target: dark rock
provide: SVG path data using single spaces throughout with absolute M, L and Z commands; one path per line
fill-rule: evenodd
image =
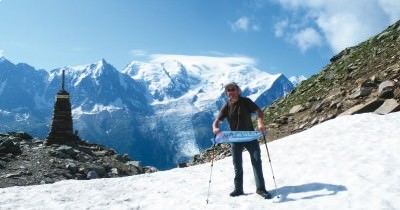
M 361 97 L 367 96 L 371 94 L 373 88 L 371 87 L 359 87 L 359 89 L 358 87 L 350 97 L 351 99 L 355 99 Z
M 13 141 L 8 139 L 9 140 L 2 141 L 0 144 L 0 154 L 7 154 L 9 153 L 14 155 L 18 155 L 22 153 L 20 146 L 18 143 L 14 143 Z
M 158 171 L 158 169 L 154 167 L 150 166 L 145 166 L 144 169 L 145 173 L 153 173 Z
M 141 167 L 140 162 L 141 161 L 128 161 L 124 164 L 127 165 L 132 165 L 136 167 Z
M 77 154 L 71 146 L 63 145 L 61 146 L 60 146 L 55 150 L 58 152 L 60 152 L 66 155 L 68 156 L 66 157 L 69 157 L 74 158 Z
M 84 180 L 88 177 L 86 175 L 81 173 L 77 173 L 76 175 L 75 173 L 75 178 L 79 180 Z
M 0 178 L 15 178 L 20 177 L 24 175 L 30 175 L 33 173 L 23 171 L 19 171 L 19 172 L 7 174 L 0 176 Z
M 91 168 L 90 166 L 90 171 L 95 171 L 98 177 L 105 177 L 106 173 L 106 171 L 104 167 L 100 166 L 92 166 Z
M 89 171 L 87 175 L 87 179 L 91 180 L 89 179 L 95 179 L 99 178 L 99 177 L 96 171 L 94 170 L 90 170 L 92 171 Z
M 392 81 L 388 81 L 388 80 L 381 83 L 378 88 L 378 93 L 380 98 L 382 98 L 389 99 L 394 97 L 394 89 L 395 83 Z
M 6 167 L 6 162 L 2 160 L 0 160 L 0 169 L 2 169 Z
M 313 109 L 315 112 L 319 112 L 323 111 L 324 105 L 325 105 L 324 102 L 321 102 L 317 104 L 316 105 Z
M 288 122 L 288 117 L 281 117 L 277 119 L 276 122 L 277 123 L 281 125 L 283 124 L 287 124 Z
M 69 172 L 65 172 L 61 174 L 63 175 L 63 176 L 68 179 L 72 179 L 76 177 Z
M 68 163 L 66 166 L 67 169 L 72 173 L 77 173 L 78 172 L 78 168 L 76 164 L 74 163 Z
M 122 170 L 121 173 L 123 172 L 127 174 L 140 174 L 144 172 L 144 169 L 140 167 L 134 166 L 136 165 L 126 164 L 126 166 L 125 170 Z
M 25 140 L 32 140 L 33 138 L 32 136 L 24 132 L 9 132 L 9 134 L 18 138 Z
M 317 97 L 313 96 L 312 96 L 308 98 L 308 102 L 313 102 L 317 101 Z
M 99 151 L 94 151 L 93 153 L 97 156 L 105 156 L 109 153 L 107 152 L 109 151 L 103 150 Z
M 341 52 L 334 56 L 330 59 L 330 63 L 331 61 L 332 63 L 337 61 L 343 57 L 349 54 L 350 54 L 350 53 L 352 49 L 353 48 L 347 48 L 341 51 Z
M 387 88 L 383 89 L 381 93 L 379 95 L 380 98 L 385 99 L 390 99 L 394 97 L 394 93 L 392 88 Z
M 124 154 L 122 155 L 119 154 L 115 155 L 115 158 L 120 161 L 125 163 L 126 162 L 130 160 L 129 156 L 127 155 L 129 154 Z
M 189 166 L 188 163 L 178 163 L 178 168 L 185 168 Z

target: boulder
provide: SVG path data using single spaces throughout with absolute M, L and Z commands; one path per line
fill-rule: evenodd
M 61 146 L 59 146 L 56 150 L 56 151 L 61 152 L 69 156 L 70 157 L 75 157 L 77 153 L 74 150 L 71 146 L 63 145 Z
M 117 160 L 125 163 L 129 161 L 130 159 L 128 155 L 129 154 L 124 153 L 126 154 L 120 155 L 121 154 L 117 154 L 113 157 L 115 157 L 116 160 L 117 158 Z
M 70 172 L 74 173 L 77 173 L 78 172 L 78 168 L 76 164 L 72 162 L 68 163 L 66 166 L 66 170 L 67 168 Z
M 17 137 L 24 140 L 32 140 L 33 138 L 32 136 L 27 133 L 23 132 L 9 132 L 10 135 Z
M 382 105 L 384 101 L 380 99 L 374 99 L 364 103 L 360 104 L 353 107 L 352 107 L 339 115 L 340 116 L 357 114 L 364 113 L 373 112 L 377 109 Z
M 100 177 L 104 177 L 107 173 L 106 174 L 106 169 L 104 167 L 100 166 L 92 166 L 91 168 L 90 166 L 90 171 L 95 171 L 99 178 Z
M 89 171 L 87 175 L 87 179 L 95 179 L 99 178 L 98 173 L 97 175 L 96 171 L 92 170 L 90 171 Z
M 366 86 L 362 86 L 360 87 L 359 87 L 355 90 L 353 94 L 350 95 L 350 98 L 355 99 L 361 97 L 367 96 L 371 94 L 373 88 L 371 87 Z
M 7 154 L 9 153 L 14 155 L 18 155 L 22 153 L 20 146 L 18 143 L 15 143 L 8 139 L 6 140 L 1 142 L 0 145 L 0 154 Z
M 150 166 L 146 166 L 144 167 L 145 173 L 153 173 L 158 171 L 158 169 L 154 167 Z
M 380 98 L 387 98 L 385 99 L 393 98 L 394 96 L 393 88 L 394 88 L 395 83 L 392 81 L 388 80 L 381 83 L 378 88 L 378 94 Z
M 111 170 L 111 174 L 114 176 L 118 176 L 119 174 L 118 169 L 116 168 L 112 168 Z
M 290 109 L 289 114 L 294 114 L 300 112 L 304 110 L 304 107 L 301 105 L 296 105 L 294 106 Z
M 128 161 L 124 164 L 127 165 L 132 165 L 136 167 L 141 167 L 140 161 Z
M 1 160 L 0 161 L 0 169 L 2 169 L 6 167 L 6 162 Z
M 383 104 L 376 110 L 375 111 L 374 113 L 379 114 L 387 114 L 393 112 L 400 111 L 400 104 L 394 99 L 386 99 Z
M 316 106 L 312 109 L 316 112 L 320 112 L 324 110 L 323 109 L 325 104 L 324 100 L 323 102 L 321 102 L 315 105 Z

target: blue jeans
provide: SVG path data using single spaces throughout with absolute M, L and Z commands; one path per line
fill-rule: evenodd
M 265 190 L 265 184 L 263 176 L 262 168 L 261 153 L 259 145 L 257 140 L 239 143 L 231 143 L 231 151 L 233 162 L 235 175 L 234 182 L 235 190 L 243 191 L 243 176 L 242 155 L 243 149 L 246 148 L 250 155 L 254 176 L 257 190 Z

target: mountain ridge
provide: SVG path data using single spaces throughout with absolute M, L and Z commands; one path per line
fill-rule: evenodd
M 153 165 L 160 169 L 175 167 L 177 163 L 186 161 L 191 156 L 210 146 L 210 140 L 212 134 L 210 125 L 216 112 L 224 102 L 223 85 L 231 81 L 237 81 L 242 88 L 244 93 L 262 105 L 266 105 L 291 90 L 293 86 L 285 76 L 280 74 L 272 75 L 261 71 L 253 66 L 253 61 L 249 59 L 197 56 L 163 56 L 153 58 L 150 62 L 141 62 L 133 61 L 120 71 L 103 59 L 93 64 L 61 67 L 52 70 L 47 73 L 41 70 L 29 69 L 32 74 L 27 81 L 37 82 L 35 89 L 31 83 L 20 86 L 19 78 L 12 74 L 0 77 L 1 99 L 5 96 L 5 89 L 12 102 L 19 95 L 24 95 L 23 99 L 19 98 L 27 107 L 23 109 L 17 107 L 19 103 L 9 105 L 12 109 L 7 108 L 3 104 L 5 100 L 0 100 L 0 110 L 1 120 L 0 131 L 14 131 L 22 130 L 44 139 L 48 130 L 55 93 L 59 90 L 61 83 L 61 73 L 64 69 L 66 75 L 65 88 L 71 94 L 72 111 L 75 128 L 83 138 L 95 143 L 107 145 L 123 153 L 127 153 L 137 160 L 142 160 L 144 164 Z M 17 90 L 21 89 L 24 94 L 14 94 L 13 89 Z M 14 78 L 13 83 L 6 83 L 10 78 Z M 0 71 L 9 71 L 11 68 L 2 68 Z M 274 84 L 278 77 L 281 82 Z M 10 64 L 14 69 L 18 65 Z M 39 76 L 34 73 L 42 72 Z

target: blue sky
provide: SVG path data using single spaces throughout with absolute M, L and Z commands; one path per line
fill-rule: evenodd
M 255 60 L 257 67 L 270 73 L 283 73 L 288 76 L 297 75 L 312 76 L 328 64 L 331 57 L 346 47 L 354 45 L 381 31 L 400 18 L 400 0 L 337 0 L 333 1 L 317 0 L 0 0 L 0 54 L 16 64 L 22 62 L 47 70 L 68 65 L 79 65 L 93 63 L 103 58 L 120 70 L 133 60 L 147 61 L 154 55 L 169 54 L 248 57 Z

